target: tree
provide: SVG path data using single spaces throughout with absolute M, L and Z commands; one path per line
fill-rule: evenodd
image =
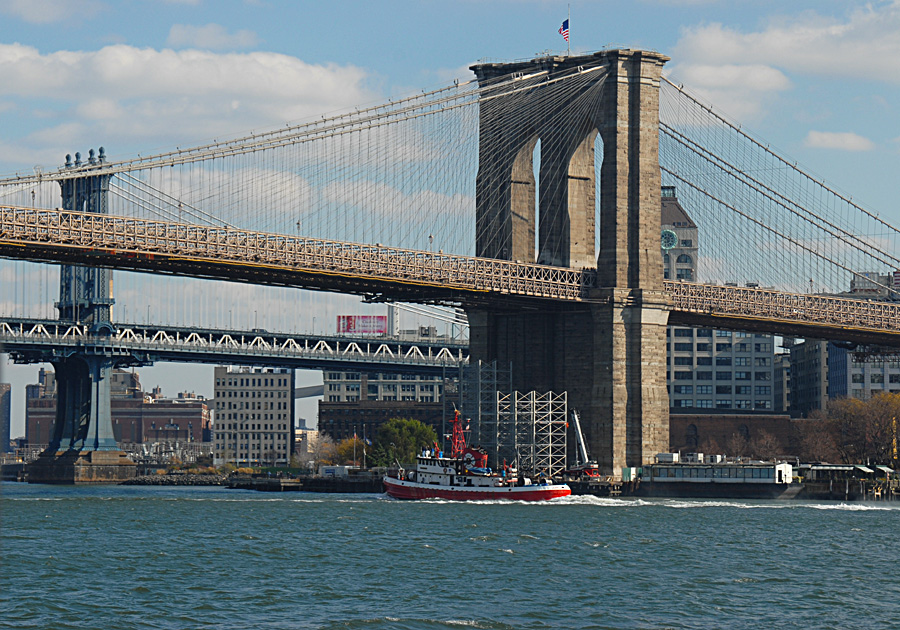
M 761 460 L 768 461 L 775 461 L 779 453 L 780 445 L 778 441 L 773 434 L 761 428 L 757 434 L 751 441 L 749 445 L 749 450 L 752 456 Z
M 370 459 L 373 465 L 384 466 L 389 466 L 398 461 L 402 463 L 409 463 L 414 462 L 421 449 L 429 447 L 437 440 L 437 436 L 433 428 L 415 419 L 391 418 L 378 429 Z
M 825 419 L 824 415 L 818 419 L 814 419 L 811 414 L 810 419 L 800 420 L 795 420 L 794 425 L 796 429 L 798 438 L 799 456 L 804 462 L 823 462 L 836 461 L 838 456 L 836 451 L 832 425 Z
M 897 418 L 900 418 L 900 394 L 888 393 L 881 393 L 866 401 L 855 399 L 843 399 L 829 402 L 827 413 L 834 435 L 837 451 L 843 463 L 890 464 L 893 458 L 897 435 Z
M 715 439 L 711 437 L 707 437 L 702 443 L 700 448 L 700 452 L 707 454 L 717 454 L 721 453 L 721 449 Z
M 741 458 L 746 455 L 748 446 L 748 441 L 741 433 L 733 433 L 726 444 L 726 454 L 731 457 L 736 458 Z
M 335 447 L 335 463 L 343 465 L 349 465 L 360 466 L 362 461 L 364 449 L 365 446 L 362 440 L 357 437 L 347 438 L 340 441 Z

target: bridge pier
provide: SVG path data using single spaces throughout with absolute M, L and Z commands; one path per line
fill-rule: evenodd
M 668 397 L 666 387 L 666 327 L 671 304 L 664 290 L 660 241 L 660 174 L 658 158 L 659 81 L 666 56 L 646 51 L 612 50 L 584 56 L 543 58 L 521 63 L 476 65 L 472 68 L 483 86 L 498 77 L 519 74 L 524 80 L 545 71 L 548 85 L 496 100 L 481 110 L 480 158 L 476 208 L 476 255 L 526 261 L 535 260 L 535 204 L 539 209 L 537 262 L 578 268 L 598 267 L 598 287 L 590 305 L 511 313 L 469 308 L 471 358 L 511 362 L 513 387 L 520 390 L 568 391 L 569 406 L 579 411 L 590 452 L 605 473 L 619 475 L 623 467 L 648 464 L 656 453 L 668 450 Z M 561 98 L 550 98 L 554 77 L 566 72 L 589 70 L 576 93 L 569 89 Z M 600 240 L 598 260 L 594 260 L 596 197 L 594 145 L 598 134 L 603 144 L 599 197 Z M 532 153 L 540 140 L 539 194 L 535 194 Z
M 106 353 L 91 354 L 81 352 L 76 354 L 41 356 L 39 360 L 52 362 L 57 382 L 57 410 L 50 444 L 34 463 L 28 465 L 28 481 L 36 483 L 113 483 L 135 476 L 135 466 L 118 447 L 113 432 L 110 405 L 110 380 L 113 368 L 123 363 L 134 364 L 134 359 Z M 60 298 L 56 305 L 60 320 L 87 325 L 94 334 L 108 335 L 112 333 L 112 271 L 105 269 L 64 265 L 60 274 Z M 60 181 L 63 209 L 108 214 L 108 195 L 110 175 L 84 175 Z M 103 164 L 104 153 L 101 147 L 98 159 L 90 150 L 89 164 Z M 81 166 L 80 154 L 76 154 L 75 166 Z M 66 166 L 71 168 L 72 164 L 67 155 Z

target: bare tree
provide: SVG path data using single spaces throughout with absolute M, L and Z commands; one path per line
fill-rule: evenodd
M 794 424 L 798 437 L 799 455 L 802 460 L 810 462 L 821 462 L 836 461 L 838 457 L 833 432 L 833 425 L 823 418 L 815 419 L 796 420 Z
M 745 457 L 747 453 L 748 441 L 744 436 L 739 433 L 733 433 L 726 444 L 726 454 L 731 457 L 738 458 Z
M 776 437 L 771 433 L 761 428 L 750 442 L 748 448 L 751 455 L 756 458 L 766 461 L 775 461 L 779 453 L 780 448 L 780 444 Z

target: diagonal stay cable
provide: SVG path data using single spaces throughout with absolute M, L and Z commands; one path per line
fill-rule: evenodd
M 669 169 L 661 166 L 661 170 L 704 196 L 748 220 L 765 230 L 787 241 L 797 247 L 828 263 L 840 268 L 856 277 L 863 278 L 871 282 L 875 282 L 870 278 L 866 278 L 860 273 L 818 252 L 792 237 L 781 232 L 731 205 Z M 893 293 L 900 293 L 894 288 L 878 284 Z

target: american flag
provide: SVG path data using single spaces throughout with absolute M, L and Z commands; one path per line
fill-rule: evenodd
M 564 38 L 568 43 L 569 39 L 569 21 L 567 18 L 562 24 L 558 31 Z

